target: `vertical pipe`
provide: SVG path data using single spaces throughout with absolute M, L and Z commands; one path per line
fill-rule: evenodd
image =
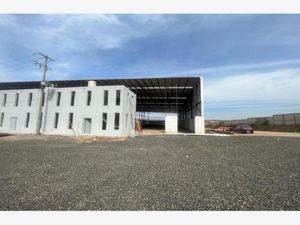
M 204 116 L 204 109 L 203 94 L 203 79 L 204 78 L 200 77 L 200 102 L 201 100 L 200 104 L 201 114 L 200 116 Z

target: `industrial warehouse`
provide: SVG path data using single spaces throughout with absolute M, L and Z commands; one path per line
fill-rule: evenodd
M 124 136 L 135 135 L 136 119 L 142 124 L 163 124 L 165 133 L 177 133 L 179 128 L 195 134 L 204 134 L 203 98 L 202 77 L 178 77 L 173 78 L 108 79 L 92 80 L 70 80 L 42 82 L 35 81 L 31 82 L 12 82 L 0 83 L 0 132 L 11 133 L 39 133 L 48 134 L 71 135 Z M 39 101 L 43 106 L 39 116 Z M 42 96 L 41 83 L 45 87 Z M 158 119 L 154 115 L 163 115 Z M 40 115 L 41 121 L 37 120 Z

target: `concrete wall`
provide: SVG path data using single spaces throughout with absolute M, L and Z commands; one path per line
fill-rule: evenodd
M 242 124 L 247 124 L 252 125 L 256 124 L 261 125 L 265 124 L 274 125 L 287 125 L 291 126 L 300 125 L 300 113 L 291 113 L 287 114 L 277 114 L 270 117 L 262 117 L 250 118 L 238 120 L 218 120 L 208 121 L 204 122 L 208 125 L 219 126 L 234 126 Z
M 195 123 L 194 121 L 195 127 L 195 132 L 194 130 L 195 134 L 197 134 L 201 135 L 205 134 L 205 124 L 204 117 L 200 116 L 196 116 L 195 119 Z
M 37 117 L 38 112 L 37 107 L 39 100 L 40 94 L 40 90 L 36 89 L 28 89 L 26 90 L 12 90 L 0 91 L 0 118 L 2 113 L 4 113 L 3 123 L 0 127 L 0 132 L 13 133 L 33 133 L 35 132 Z M 16 130 L 10 130 L 10 121 L 12 117 L 16 117 Z M 30 113 L 30 117 L 28 125 L 28 128 L 25 127 L 26 117 L 26 113 Z M 28 106 L 29 93 L 32 93 L 32 101 L 31 106 Z M 19 93 L 19 99 L 18 106 L 15 106 L 16 94 Z M 4 94 L 7 94 L 7 97 L 5 107 L 3 104 L 4 98 Z
M 43 115 L 41 131 L 43 133 L 49 134 L 78 135 L 83 134 L 83 123 L 85 117 L 91 119 L 91 135 L 114 136 L 129 135 L 134 132 L 135 123 L 136 99 L 136 95 L 124 86 L 98 86 L 94 87 L 82 87 L 60 88 L 45 88 L 45 103 L 42 111 Z M 35 131 L 40 90 L 35 89 L 31 90 L 12 90 L 0 92 L 0 98 L 3 98 L 3 94 L 8 93 L 6 107 L 0 106 L 0 114 L 4 111 L 4 122 L 2 127 L 0 127 L 0 132 L 17 133 L 34 133 Z M 17 117 L 17 127 L 16 131 L 9 130 L 10 117 Z M 102 131 L 102 114 L 107 112 L 107 129 Z M 119 129 L 117 131 L 114 127 L 115 113 L 120 113 Z M 15 93 L 20 93 L 20 101 L 18 107 L 13 106 Z M 29 91 L 33 93 L 33 99 L 31 108 L 27 106 L 27 100 Z M 121 99 L 119 107 L 116 105 L 116 90 L 121 90 Z M 30 118 L 30 124 L 29 128 L 25 128 L 26 115 L 27 111 L 31 113 Z M 69 117 L 69 113 L 73 113 L 73 129 L 68 129 Z M 104 107 L 104 90 L 108 90 L 108 105 Z M 71 92 L 75 90 L 75 104 L 71 107 Z M 55 113 L 59 113 L 58 128 L 54 128 L 55 118 Z M 91 104 L 87 106 L 87 92 L 91 90 Z M 57 106 L 57 92 L 61 92 L 60 106 Z
M 281 114 L 273 115 L 273 121 L 274 125 L 300 125 L 300 113 L 292 113 L 290 114 Z
M 168 133 L 177 133 L 178 131 L 178 117 L 174 115 L 170 116 L 172 115 L 167 115 L 165 118 L 165 132 Z

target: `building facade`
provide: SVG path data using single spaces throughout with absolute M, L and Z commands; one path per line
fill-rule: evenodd
M 50 87 L 45 88 L 45 95 L 43 96 L 42 119 L 40 130 L 41 133 L 48 134 L 77 135 L 121 136 L 126 136 L 134 133 L 135 126 L 136 104 L 136 95 L 123 85 L 116 85 L 114 86 L 95 86 L 54 88 Z M 10 90 L 0 90 L 0 132 L 5 133 L 35 133 L 37 124 L 38 114 L 38 108 L 40 97 L 40 89 L 14 89 Z
M 136 117 L 144 127 L 159 124 L 165 127 L 165 133 L 171 133 L 183 132 L 201 135 L 205 134 L 203 88 L 203 79 L 199 75 L 189 77 L 170 77 L 114 79 L 78 80 L 59 80 L 44 82 L 46 86 L 42 114 L 43 119 L 40 128 L 41 133 L 73 135 L 88 134 L 104 136 L 112 136 L 129 135 L 134 132 Z M 0 132 L 13 133 L 35 133 L 37 126 L 41 81 L 27 81 L 25 82 L 0 82 Z M 155 117 L 157 113 L 160 118 Z

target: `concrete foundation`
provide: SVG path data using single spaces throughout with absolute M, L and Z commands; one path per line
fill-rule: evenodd
M 166 116 L 165 119 L 165 132 L 168 133 L 177 133 L 178 131 L 178 117 L 173 115 L 171 116 Z
M 195 124 L 194 122 L 195 126 L 195 134 L 204 135 L 205 133 L 205 121 L 203 116 L 196 116 L 195 119 Z

